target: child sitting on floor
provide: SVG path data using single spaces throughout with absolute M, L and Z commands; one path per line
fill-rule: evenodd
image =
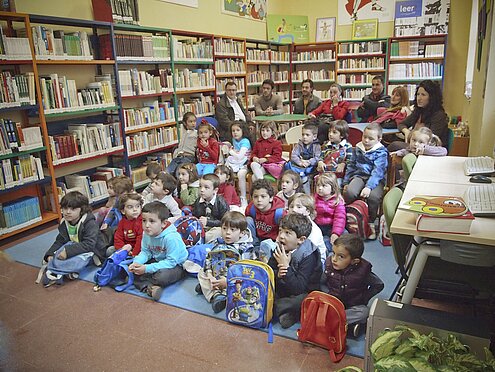
M 296 213 L 291 213 L 281 219 L 277 240 L 277 247 L 268 263 L 272 267 L 275 277 L 275 304 L 274 312 L 278 317 L 282 328 L 289 328 L 299 320 L 301 303 L 310 291 L 319 289 L 319 285 L 322 269 L 320 258 L 320 253 L 317 247 L 307 238 L 311 232 L 311 223 L 307 217 Z
M 199 219 L 204 228 L 206 229 L 205 242 L 208 243 L 218 238 L 221 234 L 221 220 L 225 213 L 229 212 L 229 206 L 223 197 L 217 194 L 220 182 L 219 177 L 214 174 L 208 174 L 201 177 L 200 182 L 200 195 L 194 204 L 192 212 L 193 216 Z
M 226 273 L 229 266 L 235 262 L 234 258 L 245 259 L 253 259 L 252 246 L 252 237 L 247 227 L 246 217 L 239 212 L 235 211 L 230 211 L 225 214 L 222 219 L 222 229 L 221 236 L 208 254 L 204 265 L 198 274 L 198 279 L 199 283 L 196 287 L 196 292 L 204 295 L 208 302 L 211 302 L 213 310 L 216 314 L 226 307 Z M 224 260 L 220 268 L 212 264 L 215 259 L 216 253 L 224 252 L 229 255 Z
M 185 206 L 192 206 L 197 199 L 199 195 L 199 178 L 197 172 L 196 166 L 192 163 L 184 163 L 179 165 L 177 169 L 177 174 L 179 185 L 179 195 L 182 202 Z
M 292 170 L 286 170 L 283 174 L 279 184 L 280 191 L 278 192 L 276 196 L 283 200 L 285 204 L 285 208 L 287 208 L 289 203 L 289 199 L 295 194 L 302 191 L 302 183 L 301 178 L 298 173 Z
M 151 187 L 152 189 L 152 193 L 147 195 L 144 201 L 144 205 L 145 205 L 154 201 L 158 201 L 164 204 L 172 215 L 170 221 L 172 222 L 183 214 L 182 213 L 176 200 L 172 196 L 175 190 L 176 190 L 177 182 L 175 178 L 169 174 L 164 172 L 160 172 L 152 183 Z
M 215 168 L 215 173 L 219 178 L 220 183 L 217 195 L 222 196 L 230 207 L 239 207 L 241 202 L 239 197 L 233 184 L 234 182 L 234 176 L 233 172 L 231 168 L 225 165 L 218 165 L 216 169 Z
M 156 301 L 160 300 L 163 288 L 183 278 L 184 274 L 182 266 L 188 256 L 186 248 L 174 225 L 167 221 L 169 217 L 169 212 L 166 206 L 158 201 L 154 201 L 145 205 L 142 210 L 143 230 L 144 231 L 141 248 L 141 252 L 137 255 L 129 266 L 129 270 L 135 274 L 134 280 L 134 284 L 137 289 L 145 293 Z
M 369 222 L 371 233 L 368 239 L 376 239 L 375 221 L 383 194 L 388 162 L 388 150 L 380 143 L 382 136 L 382 127 L 376 123 L 371 123 L 366 126 L 362 136 L 362 141 L 358 143 L 354 149 L 343 180 L 343 196 L 347 205 L 360 198 L 366 199 L 368 204 Z
M 369 311 L 367 304 L 371 298 L 382 291 L 384 287 L 383 283 L 372 271 L 372 265 L 362 257 L 364 250 L 364 244 L 361 238 L 354 234 L 346 234 L 335 240 L 333 248 L 333 254 L 326 259 L 324 273 L 322 280 L 328 287 L 327 292 L 341 300 L 345 307 L 347 322 L 353 334 L 357 337 L 360 325 L 365 324 Z

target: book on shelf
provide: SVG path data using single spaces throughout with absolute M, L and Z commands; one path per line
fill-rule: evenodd
M 461 216 L 468 212 L 468 206 L 462 197 L 450 196 L 439 196 L 417 195 L 399 206 L 399 209 L 410 211 L 435 217 L 454 217 Z
M 389 79 L 412 78 L 419 78 L 438 77 L 443 76 L 444 70 L 444 66 L 442 63 L 428 62 L 423 62 L 419 63 L 394 63 L 389 66 Z
M 44 179 L 44 172 L 41 159 L 32 155 L 21 155 L 17 158 L 4 159 L 1 161 L 0 174 L 0 190 L 6 189 L 27 183 L 39 180 Z
M 100 180 L 94 180 L 92 181 L 90 177 L 86 175 L 73 174 L 65 176 L 66 190 L 64 190 L 65 194 L 70 189 L 76 188 L 80 190 L 83 190 L 83 194 L 87 196 L 90 202 L 93 202 L 108 197 L 108 193 L 106 181 Z
M 469 234 L 470 232 L 471 225 L 475 218 L 469 210 L 461 216 L 439 217 L 423 214 L 419 214 L 416 221 L 416 227 L 418 231 L 429 232 L 455 233 L 458 234 Z
M 267 50 L 256 49 L 252 49 L 248 48 L 247 47 L 246 52 L 247 61 L 256 61 L 269 62 L 270 60 L 270 50 L 266 49 Z
M 201 39 L 197 41 L 194 39 L 188 38 L 179 40 L 177 36 L 173 36 L 172 38 L 174 54 L 174 60 L 177 61 L 184 60 L 207 61 L 213 61 L 213 47 L 210 39 Z
M 126 129 L 132 129 L 144 126 L 168 122 L 173 122 L 175 119 L 175 114 L 172 102 L 164 101 L 166 102 L 160 102 L 157 100 L 143 103 L 143 107 L 124 109 L 123 113 L 124 121 L 124 125 Z
M 320 61 L 331 61 L 335 59 L 335 52 L 332 50 L 322 50 L 318 51 L 314 51 L 294 52 L 293 55 L 293 62 L 312 62 L 312 63 Z
M 185 68 L 183 69 L 175 69 L 174 74 L 176 85 L 177 90 L 181 90 L 208 89 L 214 89 L 215 84 L 214 69 L 193 69 Z
M 12 71 L 5 70 L 0 72 L 0 108 L 16 107 L 24 105 L 32 105 L 36 104 L 35 94 L 34 73 L 32 72 L 27 72 L 23 74 L 16 74 Z
M 162 169 L 166 169 L 169 165 L 173 158 L 173 154 L 170 152 L 159 152 L 153 154 L 149 156 L 147 156 L 147 163 L 152 162 L 157 162 L 161 165 Z
M 215 38 L 214 43 L 215 53 L 219 55 L 234 55 L 242 57 L 244 56 L 244 41 L 237 41 L 232 39 L 226 38 Z
M 33 223 L 41 220 L 41 214 L 40 205 L 38 197 L 26 196 L 15 200 L 4 203 L 0 203 L 0 235 L 6 234 Z
M 96 170 L 98 172 L 109 172 L 111 175 L 111 177 L 115 177 L 124 175 L 124 173 L 123 169 L 116 167 L 105 167 L 101 166 L 103 167 L 97 167 Z
M 128 70 L 119 70 L 119 80 L 122 96 L 131 96 L 151 94 L 166 92 L 173 92 L 173 83 L 171 70 L 167 69 L 153 70 L 148 72 L 144 71 L 140 71 L 135 68 Z
M 375 53 L 377 54 L 384 53 L 386 46 L 387 41 L 381 40 L 377 41 L 359 42 L 338 43 L 338 54 L 360 54 Z
M 93 16 L 95 20 L 109 22 L 130 24 L 139 25 L 139 15 L 138 0 L 92 0 Z
M 170 59 L 170 39 L 168 35 L 139 35 L 115 34 L 114 37 L 116 55 L 118 60 L 150 60 L 166 61 Z M 112 48 L 112 40 L 109 34 L 102 35 L 99 35 L 100 53 L 103 59 L 113 59 Z
M 25 151 L 41 147 L 43 147 L 43 142 L 40 127 L 31 127 L 23 128 L 21 124 L 22 123 L 14 122 L 10 119 L 3 118 L 5 119 L 0 119 L 0 155 L 10 154 L 14 151 Z
M 133 155 L 137 153 L 150 151 L 154 149 L 157 149 L 177 143 L 178 136 L 177 135 L 177 127 L 169 127 L 165 128 L 159 128 L 133 134 L 126 136 L 127 149 L 130 155 Z
M 66 59 L 83 60 L 93 60 L 93 55 L 92 45 L 86 31 L 69 32 L 62 30 L 56 30 L 40 25 L 31 27 L 36 59 L 57 59 L 62 60 Z
M 196 115 L 214 114 L 214 107 L 211 96 L 200 95 L 198 96 L 191 96 L 187 99 L 180 97 L 178 101 L 178 115 L 181 119 L 186 112 L 192 112 Z
M 9 36 L 5 35 L 4 31 L 2 26 L 0 24 L 0 59 L 18 60 L 27 59 L 32 59 L 32 56 L 30 47 L 29 40 L 26 35 L 25 29 L 17 29 L 17 36 Z

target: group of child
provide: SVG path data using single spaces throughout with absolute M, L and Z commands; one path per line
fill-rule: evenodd
M 141 194 L 134 193 L 131 180 L 123 176 L 108 181 L 110 199 L 106 208 L 93 215 L 87 197 L 76 191 L 68 193 L 60 201 L 63 217 L 56 240 L 43 257 L 49 268 L 59 262 L 75 259 L 82 254 L 91 255 L 97 265 L 116 250 L 125 249 L 134 258 L 128 269 L 136 276 L 134 286 L 159 301 L 164 287 L 185 277 L 183 265 L 188 257 L 188 251 L 173 222 L 187 210 L 198 219 L 206 230 L 206 241 L 214 244 L 212 250 L 220 244 L 232 246 L 241 253 L 241 257 L 263 260 L 273 268 L 276 277 L 275 294 L 275 313 L 284 329 L 298 321 L 301 302 L 311 290 L 323 288 L 344 302 L 349 323 L 359 324 L 366 321 L 368 300 L 383 288 L 383 284 L 371 271 L 371 264 L 362 258 L 364 247 L 362 239 L 352 234 L 345 234 L 346 216 L 345 204 L 360 198 L 367 199 L 373 228 L 371 239 L 376 238 L 374 223 L 383 193 L 388 157 L 388 152 L 381 143 L 382 131 L 379 124 L 369 123 L 363 133 L 362 141 L 353 148 L 347 141 L 349 129 L 346 121 L 338 120 L 329 124 L 328 141 L 321 145 L 315 140 L 319 129 L 312 124 L 304 125 L 301 140 L 292 153 L 290 161 L 285 163 L 281 156 L 281 145 L 273 122 L 262 123 L 260 137 L 253 145 L 246 123 L 236 122 L 231 125 L 233 144 L 226 153 L 225 165 L 218 165 L 220 146 L 214 138 L 215 129 L 209 124 L 201 122 L 196 133 L 196 118 L 191 112 L 184 115 L 184 133 L 167 172 L 162 172 L 159 164 L 151 163 L 145 172 L 152 182 Z M 216 313 L 225 308 L 226 276 L 212 277 L 205 266 L 198 274 L 197 293 L 203 293 Z M 446 155 L 435 147 L 435 137 L 424 128 L 412 132 L 408 151 L 418 154 Z M 249 167 L 253 173 L 249 205 L 246 199 L 246 176 Z M 278 193 L 264 176 L 267 172 L 280 179 Z M 313 174 L 315 196 L 301 192 Z M 61 282 L 63 275 L 47 275 L 44 281 L 46 286 Z M 236 172 L 239 184 L 240 198 L 238 198 L 233 182 Z M 78 276 L 68 272 L 66 277 L 73 279 Z

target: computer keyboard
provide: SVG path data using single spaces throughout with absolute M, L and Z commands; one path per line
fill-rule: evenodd
M 470 157 L 465 160 L 464 164 L 464 168 L 465 174 L 469 176 L 477 174 L 489 174 L 494 173 L 494 159 L 487 157 Z
M 470 186 L 467 191 L 465 198 L 471 212 L 474 216 L 485 217 L 495 217 L 495 185 L 491 184 L 482 185 Z

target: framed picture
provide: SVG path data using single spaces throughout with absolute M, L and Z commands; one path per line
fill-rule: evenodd
M 378 19 L 368 19 L 366 20 L 356 20 L 353 22 L 352 33 L 352 40 L 359 40 L 374 39 L 378 37 Z
M 316 42 L 322 42 L 335 41 L 335 37 L 336 17 L 331 17 L 329 18 L 317 18 L 316 23 Z

